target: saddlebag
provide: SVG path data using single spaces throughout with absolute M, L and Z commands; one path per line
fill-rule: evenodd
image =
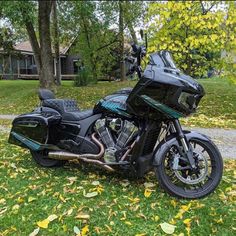
M 12 127 L 9 138 L 8 142 L 12 144 L 27 148 L 35 151 L 44 149 L 44 144 L 48 143 L 49 135 L 49 131 L 52 127 L 60 122 L 61 118 L 60 113 L 52 113 L 41 111 L 35 111 L 31 113 L 24 114 L 17 117 L 13 120 Z

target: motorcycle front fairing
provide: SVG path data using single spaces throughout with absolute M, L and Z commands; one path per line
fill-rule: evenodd
M 143 117 L 147 116 L 152 119 L 164 119 L 185 117 L 195 112 L 199 102 L 205 93 L 202 86 L 190 77 L 183 74 L 176 68 L 170 56 L 164 57 L 164 52 L 150 54 L 150 60 L 144 72 L 142 77 L 131 92 L 127 100 L 127 106 L 129 112 Z

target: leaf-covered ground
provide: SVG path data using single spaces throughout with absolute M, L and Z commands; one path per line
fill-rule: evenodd
M 140 180 L 129 180 L 116 174 L 108 174 L 104 171 L 86 165 L 76 166 L 71 164 L 61 168 L 47 169 L 37 166 L 32 160 L 28 151 L 7 144 L 7 135 L 0 135 L 0 235 L 28 235 L 33 232 L 41 236 L 60 235 L 94 235 L 148 235 L 166 235 L 163 231 L 174 230 L 174 234 L 179 236 L 188 235 L 236 235 L 235 223 L 236 211 L 236 161 L 231 160 L 225 161 L 225 167 L 223 179 L 216 192 L 204 199 L 192 201 L 178 200 L 169 196 L 161 191 L 152 173 Z
M 186 119 L 182 119 L 182 123 L 189 126 L 211 127 L 232 128 L 236 128 L 236 86 L 221 78 L 213 78 L 211 79 L 204 79 L 198 80 L 204 87 L 207 94 L 202 100 L 199 107 L 198 113 Z M 18 114 L 31 111 L 39 102 L 37 95 L 37 91 L 38 81 L 0 81 L 0 114 Z M 72 81 L 63 81 L 63 85 L 57 90 L 57 97 L 62 98 L 69 98 L 76 99 L 79 105 L 82 109 L 86 109 L 90 108 L 101 98 L 123 87 L 132 87 L 137 83 L 136 81 L 118 82 L 99 82 L 98 84 L 80 88 L 73 87 Z

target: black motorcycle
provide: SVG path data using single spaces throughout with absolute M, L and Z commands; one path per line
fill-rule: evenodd
M 146 46 L 132 45 L 132 63 L 131 74 L 137 72 L 139 79 L 134 88 L 126 88 L 107 96 L 99 101 L 92 109 L 81 111 L 74 100 L 56 99 L 51 91 L 43 89 L 39 90 L 40 106 L 30 113 L 21 115 L 14 119 L 9 139 L 10 143 L 29 149 L 34 160 L 40 165 L 44 167 L 63 166 L 66 161 L 75 162 L 82 161 L 98 165 L 109 171 L 123 171 L 142 178 L 147 172 L 154 170 L 158 181 L 161 187 L 170 194 L 177 197 L 192 199 L 204 197 L 214 191 L 221 179 L 223 170 L 223 163 L 221 155 L 214 143 L 206 136 L 199 133 L 183 130 L 179 122 L 179 118 L 188 116 L 196 111 L 197 106 L 205 93 L 203 87 L 197 82 L 177 69 L 168 51 L 162 51 L 151 54 L 146 69 L 142 73 L 141 60 L 146 54 Z

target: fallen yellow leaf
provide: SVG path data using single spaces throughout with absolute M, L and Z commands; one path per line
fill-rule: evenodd
M 181 208 L 182 210 L 187 211 L 190 209 L 191 205 L 191 203 L 187 204 L 189 205 L 182 205 Z
M 81 213 L 82 214 L 79 214 L 74 218 L 79 219 L 89 219 L 90 217 L 90 215 Z
M 58 218 L 58 216 L 54 214 L 51 215 L 47 218 L 50 222 Z
M 173 207 L 176 208 L 177 204 L 178 203 L 174 200 L 171 200 L 170 202 Z
M 135 204 L 139 202 L 141 200 L 138 198 L 127 198 L 134 204 Z
M 28 201 L 29 203 L 37 199 L 35 198 L 30 196 L 28 199 Z
M 44 229 L 48 228 L 48 225 L 50 221 L 47 219 L 46 219 L 42 221 L 38 221 L 37 224 L 40 228 L 44 228 Z
M 149 198 L 152 192 L 150 189 L 145 189 L 144 196 L 147 198 Z
M 98 192 L 91 192 L 87 193 L 84 191 L 83 195 L 85 196 L 83 197 L 90 198 L 94 197 L 98 195 Z
M 81 236 L 86 236 L 89 231 L 89 227 L 90 226 L 86 225 L 82 228 L 81 232 Z
M 65 203 L 66 201 L 62 195 L 60 193 L 59 198 L 60 200 Z
M 125 221 L 124 223 L 130 226 L 132 225 L 132 223 L 128 221 Z
M 30 236 L 34 236 L 38 235 L 40 228 L 35 228 L 37 229 L 33 229 L 35 230 L 28 235 Z
M 167 234 L 173 234 L 175 230 L 176 226 L 169 224 L 165 222 L 161 224 L 160 225 L 162 230 Z
M 220 219 L 216 220 L 213 220 L 217 223 L 223 223 L 223 221 L 222 216 Z
M 187 225 L 188 224 L 191 222 L 191 219 L 189 218 L 186 219 L 182 222 Z

